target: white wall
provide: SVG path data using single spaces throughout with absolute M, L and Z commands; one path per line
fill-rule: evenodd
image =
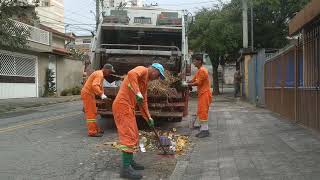
M 0 99 L 18 98 L 37 97 L 37 93 L 36 88 L 37 88 L 36 84 L 26 83 L 0 83 Z
M 234 78 L 234 74 L 236 71 L 236 67 L 235 65 L 231 65 L 229 66 L 225 66 L 224 69 L 224 80 L 225 84 L 233 84 Z

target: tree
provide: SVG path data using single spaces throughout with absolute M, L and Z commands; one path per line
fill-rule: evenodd
M 214 94 L 219 94 L 218 70 L 217 72 L 220 59 L 225 57 L 225 55 L 232 54 L 236 54 L 241 46 L 241 12 L 240 3 L 232 3 L 219 7 L 215 7 L 211 9 L 203 9 L 197 13 L 195 19 L 195 23 L 190 26 L 190 45 L 193 50 L 200 51 L 205 51 L 209 55 L 212 62 L 213 70 L 213 86 Z
M 79 61 L 84 61 L 90 58 L 89 57 L 84 51 L 83 51 L 79 49 L 74 48 L 70 48 L 69 51 L 71 53 L 70 57 L 74 59 L 81 60 Z
M 281 48 L 288 44 L 288 26 L 289 20 L 307 4 L 311 0 L 253 0 L 254 16 L 254 41 L 256 42 L 255 46 L 258 48 Z
M 217 69 L 220 61 L 223 58 L 229 61 L 235 61 L 239 55 L 238 53 L 242 46 L 242 7 L 241 0 L 231 0 L 231 2 L 227 4 L 223 4 L 211 8 L 203 9 L 196 13 L 195 18 L 195 22 L 189 26 L 190 47 L 194 50 L 199 51 L 204 51 L 209 54 L 213 66 L 214 94 L 219 94 L 219 88 Z M 294 15 L 297 12 L 305 6 L 310 0 L 252 0 L 254 12 L 254 39 L 256 48 L 281 48 L 288 43 L 288 22 Z
M 30 30 L 25 26 L 18 25 L 15 21 L 12 20 L 12 18 L 17 17 L 22 17 L 27 15 L 26 11 L 28 11 L 31 5 L 23 1 L 15 0 L 0 0 L 0 47 L 3 48 L 15 49 L 18 48 L 25 48 L 27 43 L 27 40 L 30 35 Z M 35 15 L 34 13 L 32 18 L 36 19 L 36 13 Z M 35 5 L 37 5 L 37 2 L 35 2 Z

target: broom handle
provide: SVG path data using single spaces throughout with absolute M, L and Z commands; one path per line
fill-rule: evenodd
M 163 146 L 162 146 L 160 138 L 154 127 L 151 128 L 156 136 L 158 141 L 161 148 L 164 152 L 165 155 L 167 153 Z M 146 113 L 146 112 L 144 108 L 142 107 L 144 106 L 140 106 L 140 110 L 142 110 L 145 115 Z
M 162 146 L 160 138 L 158 134 L 155 129 L 156 128 L 152 128 L 152 129 L 156 136 L 158 140 L 159 144 L 161 148 L 164 152 L 165 155 L 167 153 L 163 146 Z

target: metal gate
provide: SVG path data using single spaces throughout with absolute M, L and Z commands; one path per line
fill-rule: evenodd
M 289 47 L 267 61 L 265 65 L 265 90 L 266 104 L 268 108 L 304 126 L 319 130 L 320 130 L 320 22 L 317 22 L 306 27 L 305 28 L 303 33 L 302 40 L 299 39 L 298 45 Z
M 38 97 L 37 88 L 37 58 L 34 56 L 6 51 L 0 50 L 0 99 L 16 98 L 33 97 Z
M 319 36 L 320 32 L 320 23 L 316 22 L 305 29 L 302 42 L 300 42 L 298 47 L 296 56 L 297 70 L 298 89 L 297 92 L 297 103 L 296 112 L 297 122 L 309 127 L 316 129 L 320 129 L 320 53 L 320 40 Z

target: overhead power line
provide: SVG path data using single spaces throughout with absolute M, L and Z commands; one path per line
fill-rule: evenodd
M 160 4 L 159 2 L 159 6 L 178 6 L 193 5 L 202 4 L 213 3 L 217 3 L 217 1 L 203 1 L 201 2 L 192 3 L 188 3 L 174 4 Z
M 39 16 L 47 18 L 57 22 L 64 23 L 63 21 L 60 21 L 44 15 L 37 15 Z M 75 22 L 82 24 L 86 24 L 86 23 L 78 21 L 75 20 L 71 18 L 66 18 L 65 16 L 65 19 L 68 19 Z

